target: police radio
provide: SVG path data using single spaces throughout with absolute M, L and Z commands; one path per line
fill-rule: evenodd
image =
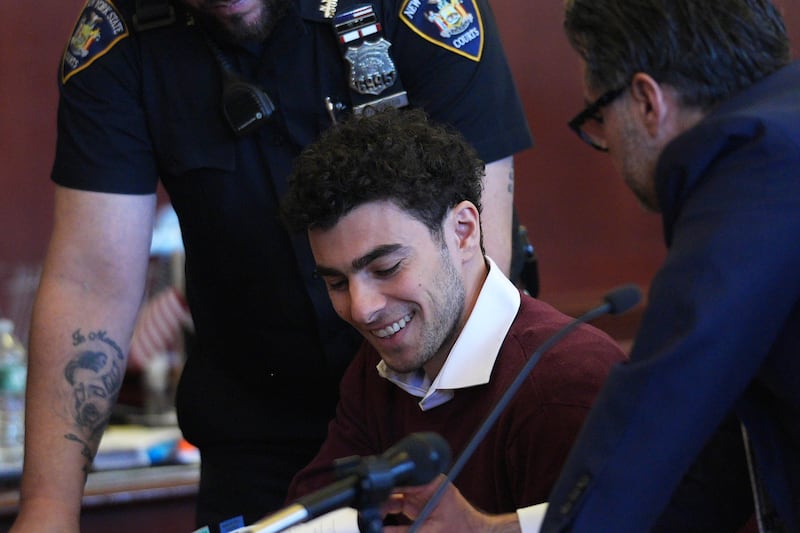
M 217 44 L 207 35 L 205 36 L 206 41 L 222 71 L 224 78 L 222 101 L 222 111 L 229 125 L 234 133 L 241 137 L 249 135 L 261 127 L 273 114 L 275 107 L 270 97 L 261 86 L 242 80 Z
M 242 80 L 226 77 L 223 92 L 222 107 L 225 118 L 236 135 L 241 136 L 247 136 L 255 131 L 270 118 L 275 109 L 275 107 L 267 93 L 259 86 Z
M 270 118 L 275 108 L 268 94 L 258 85 L 242 80 L 217 44 L 204 32 L 205 39 L 222 71 L 224 78 L 222 105 L 222 111 L 233 132 L 238 136 L 246 136 L 254 132 Z M 175 12 L 170 0 L 136 0 L 136 9 L 133 19 L 133 24 L 137 31 L 144 31 L 171 25 L 176 21 Z

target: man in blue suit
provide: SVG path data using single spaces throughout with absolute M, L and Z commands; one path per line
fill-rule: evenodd
M 790 63 L 788 38 L 779 12 L 768 0 L 568 0 L 564 26 L 570 42 L 584 62 L 585 95 L 590 103 L 570 124 L 583 140 L 608 154 L 644 207 L 661 213 L 668 256 L 651 284 L 649 301 L 628 362 L 613 369 L 552 494 L 542 531 L 646 531 L 653 526 L 682 476 L 726 413 L 733 410 L 740 419 L 751 457 L 751 476 L 763 527 L 773 531 L 800 531 L 800 63 Z
M 752 488 L 762 531 L 800 531 L 800 62 L 791 62 L 787 35 L 778 9 L 766 0 L 566 0 L 564 27 L 570 42 L 582 59 L 587 107 L 568 124 L 588 144 L 607 153 L 645 208 L 661 213 L 668 256 L 650 286 L 649 302 L 628 361 L 612 369 L 550 496 L 541 532 L 626 532 L 702 530 L 712 509 L 673 505 L 687 483 L 684 476 L 725 417 L 733 413 L 746 444 Z M 454 489 L 428 523 L 453 524 L 466 514 Z M 519 524 L 524 532 L 539 530 L 539 524 L 520 513 Z M 403 511 L 414 516 L 417 502 L 407 497 Z M 703 481 L 720 487 L 720 476 L 713 474 Z M 422 502 L 426 495 L 422 490 L 413 496 Z

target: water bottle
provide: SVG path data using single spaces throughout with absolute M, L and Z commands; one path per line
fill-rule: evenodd
M 25 400 L 25 392 L 27 369 L 27 359 L 25 347 L 14 334 L 14 325 L 11 320 L 0 318 L 0 463 L 7 465 L 22 462 L 23 448 Z

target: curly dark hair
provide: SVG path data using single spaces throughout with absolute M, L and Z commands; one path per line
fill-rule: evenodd
M 281 215 L 288 228 L 295 233 L 317 228 L 329 229 L 354 208 L 368 202 L 390 201 L 424 224 L 437 236 L 441 230 L 441 224 L 449 209 L 467 199 L 480 210 L 484 165 L 473 148 L 456 132 L 432 122 L 423 111 L 416 109 L 397 110 L 390 108 L 370 116 L 353 117 L 324 133 L 318 141 L 307 147 L 295 161 L 289 180 L 289 189 L 281 204 Z
M 566 0 L 564 28 L 571 45 L 586 62 L 586 85 L 599 93 L 628 84 L 635 73 L 642 72 L 677 90 L 684 105 L 710 110 L 713 106 L 790 62 L 790 46 L 784 23 L 778 10 L 770 0 Z

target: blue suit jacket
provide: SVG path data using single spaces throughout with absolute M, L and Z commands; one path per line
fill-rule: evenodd
M 667 146 L 660 159 L 656 177 L 669 255 L 651 285 L 648 305 L 628 362 L 613 369 L 554 488 L 542 531 L 640 532 L 649 530 L 667 505 L 678 482 L 726 413 L 733 409 L 748 428 L 756 458 L 757 470 L 787 530 L 800 531 L 800 64 L 793 63 L 731 98 Z

